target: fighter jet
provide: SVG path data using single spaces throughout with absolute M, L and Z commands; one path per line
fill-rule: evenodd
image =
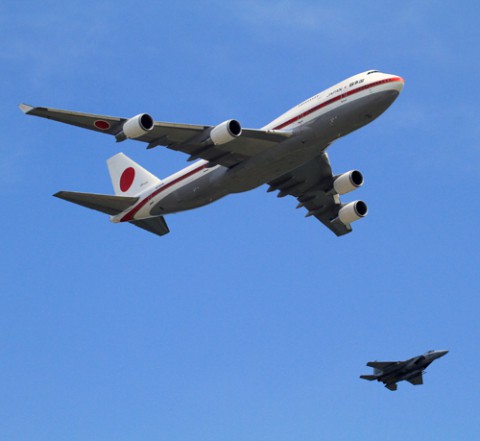
M 432 362 L 448 353 L 448 350 L 431 350 L 426 353 L 404 361 L 392 361 L 382 362 L 378 361 L 368 362 L 367 366 L 374 368 L 374 375 L 361 375 L 360 378 L 371 381 L 376 380 L 385 384 L 385 387 L 392 391 L 397 390 L 397 382 L 405 380 L 414 385 L 419 385 L 423 384 L 423 375 L 424 371 Z

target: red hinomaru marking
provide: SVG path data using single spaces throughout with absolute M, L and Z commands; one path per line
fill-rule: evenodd
M 133 167 L 127 167 L 123 172 L 120 178 L 120 188 L 122 192 L 124 192 L 128 191 L 133 183 L 135 176 L 135 171 Z
M 110 128 L 110 124 L 106 121 L 102 120 L 97 120 L 94 122 L 94 126 L 98 129 L 102 130 L 106 130 Z
M 162 192 L 175 185 L 185 179 L 201 171 L 207 166 L 205 162 L 196 169 L 192 170 L 164 185 L 150 194 L 142 200 L 125 215 L 120 219 L 120 222 L 125 222 L 133 220 L 136 213 L 153 198 Z

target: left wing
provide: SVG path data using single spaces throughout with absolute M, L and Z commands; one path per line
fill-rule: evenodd
M 382 362 L 376 361 L 372 361 L 374 362 L 368 362 L 366 365 L 373 368 L 382 370 L 382 371 L 391 367 L 396 366 L 397 366 L 403 362 L 397 361 L 386 361 Z
M 161 145 L 171 149 L 183 152 L 189 155 L 189 160 L 204 159 L 208 161 L 213 165 L 220 165 L 231 168 L 246 159 L 257 154 L 270 147 L 279 143 L 291 136 L 292 132 L 280 131 L 268 131 L 252 129 L 241 129 L 241 134 L 228 142 L 217 144 L 210 142 L 210 135 L 217 126 L 181 124 L 155 121 L 147 114 L 141 114 L 129 119 L 120 117 L 84 113 L 44 107 L 35 107 L 25 104 L 20 104 L 20 108 L 25 114 L 37 116 L 95 131 L 112 135 L 119 141 L 129 138 L 148 143 L 148 149 Z M 131 129 L 134 125 L 135 136 L 127 136 L 125 127 L 128 123 Z M 140 126 L 144 123 L 144 131 Z
M 272 191 L 279 190 L 278 197 L 282 197 L 289 195 L 296 197 L 299 202 L 297 208 L 305 207 L 308 211 L 306 217 L 313 216 L 319 220 L 328 228 L 338 236 L 344 235 L 350 233 L 352 229 L 349 223 L 343 223 L 339 218 L 339 212 L 344 205 L 341 203 L 339 195 L 332 191 L 334 179 L 329 159 L 327 153 L 323 152 L 322 154 L 297 168 L 268 183 L 270 186 L 268 191 Z M 362 217 L 367 213 L 365 212 Z

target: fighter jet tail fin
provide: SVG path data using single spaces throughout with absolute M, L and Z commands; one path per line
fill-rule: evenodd
M 390 390 L 392 391 L 396 391 L 397 389 L 397 384 L 395 383 L 388 383 L 390 384 L 385 384 L 385 387 Z
M 372 381 L 377 379 L 377 376 L 375 375 L 361 375 L 360 378 L 363 379 L 367 380 Z

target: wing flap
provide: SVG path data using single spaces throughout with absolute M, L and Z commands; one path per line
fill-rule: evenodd
M 111 215 L 117 215 L 135 203 L 139 199 L 136 197 L 128 197 L 107 195 L 76 192 L 64 191 L 60 191 L 53 195 L 54 196 L 59 198 L 85 207 Z

